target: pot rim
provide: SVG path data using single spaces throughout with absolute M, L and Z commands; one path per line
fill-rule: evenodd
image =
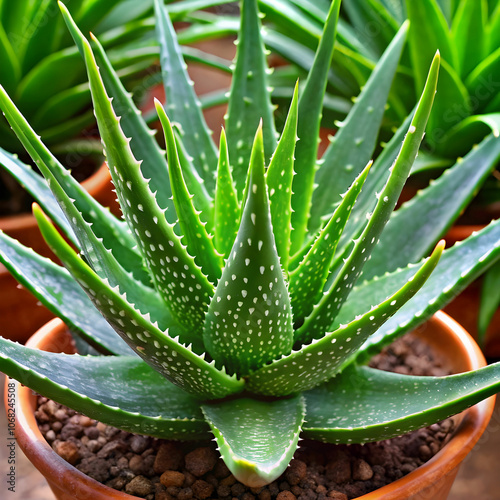
M 88 495 L 82 498 L 95 498 L 136 499 L 139 498 L 110 488 L 82 473 L 55 453 L 43 437 L 37 426 L 34 414 L 36 399 L 32 391 L 12 379 L 7 378 L 6 383 L 15 382 L 17 407 L 16 418 L 16 437 L 20 447 L 34 465 L 47 479 L 51 487 L 66 489 L 76 495 Z M 357 500 L 373 500 L 381 498 L 385 500 L 396 500 L 409 497 L 419 492 L 445 476 L 455 474 L 460 464 L 476 443 L 486 428 L 493 412 L 495 401 L 495 395 L 464 411 L 462 420 L 449 442 L 433 457 L 417 469 L 396 481 L 374 491 L 357 498 Z M 465 371 L 487 365 L 484 356 L 472 337 L 453 319 L 440 310 L 429 321 L 439 325 L 449 341 L 454 338 L 459 348 L 467 356 L 469 366 L 464 366 Z M 47 341 L 48 336 L 61 330 L 66 326 L 59 318 L 55 318 L 38 330 L 27 343 L 30 347 L 37 347 Z M 103 497 L 95 497 L 98 492 Z

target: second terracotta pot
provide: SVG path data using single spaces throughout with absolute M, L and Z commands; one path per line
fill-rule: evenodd
M 54 316 L 49 310 L 39 304 L 37 300 L 26 290 L 21 287 L 4 266 L 0 264 L 0 336 L 23 343 L 39 328 Z M 0 229 L 8 235 L 19 241 L 24 245 L 31 248 L 41 255 L 52 258 L 52 254 L 45 243 L 38 228 L 35 218 L 30 213 L 8 217 L 0 218 Z M 118 206 L 107 165 L 103 164 L 92 176 L 82 182 L 82 186 L 98 201 L 105 206 L 111 207 L 113 212 L 117 214 Z

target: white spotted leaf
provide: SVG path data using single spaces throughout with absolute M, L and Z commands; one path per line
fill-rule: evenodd
M 307 407 L 307 416 L 304 428 L 304 437 L 332 443 L 360 443 L 378 441 L 392 438 L 441 421 L 462 411 L 497 392 L 500 387 L 500 364 L 493 364 L 475 371 L 442 377 L 402 375 L 361 366 L 352 365 L 338 376 L 324 384 L 304 393 Z
M 70 406 L 77 411 L 106 424 L 119 427 L 129 432 L 149 435 L 171 439 L 206 439 L 209 435 L 209 428 L 200 409 L 200 402 L 168 381 L 137 356 L 84 356 L 47 352 L 26 347 L 0 338 L 0 365 L 3 373 L 29 386 L 38 393 L 46 397 Z M 64 366 L 66 369 L 54 370 L 53 366 Z
M 266 159 L 270 158 L 276 147 L 276 134 L 275 125 L 268 81 L 266 54 L 261 35 L 261 26 L 256 0 L 241 0 L 241 29 L 239 34 L 235 64 L 232 81 L 225 127 L 226 132 L 230 163 L 237 192 L 240 197 L 244 188 L 251 154 L 253 138 L 260 121 L 263 122 L 264 145 Z
M 303 325 L 296 331 L 296 337 L 302 342 L 307 342 L 315 338 L 320 338 L 325 330 L 331 325 L 361 273 L 363 268 L 378 240 L 394 209 L 412 166 L 425 133 L 425 129 L 434 99 L 440 62 L 439 54 L 436 54 L 430 69 L 428 79 L 407 134 L 402 144 L 400 152 L 391 169 L 391 174 L 382 192 L 378 194 L 378 201 L 372 214 L 369 214 L 369 221 L 360 236 L 355 242 L 351 252 L 345 259 L 333 282 L 313 311 L 305 320 Z
M 336 248 L 356 200 L 363 186 L 371 166 L 371 162 L 361 173 L 344 196 L 341 203 L 319 233 L 315 242 L 300 264 L 290 275 L 289 291 L 295 323 L 311 313 L 314 305 L 319 301 L 326 281 L 330 271 L 330 266 L 334 256 Z
M 186 345 L 180 342 L 192 341 L 201 344 L 201 338 L 195 334 L 190 338 L 191 331 L 181 335 L 177 331 L 163 330 L 151 322 L 149 315 L 143 315 L 128 301 L 128 297 L 119 293 L 117 287 L 113 288 L 92 271 L 65 241 L 45 218 L 38 216 L 38 223 L 44 237 L 58 257 L 87 294 L 95 306 L 119 335 L 141 358 L 158 372 L 191 395 L 203 399 L 217 399 L 241 391 L 244 383 L 234 376 L 230 376 L 205 360 L 205 352 L 198 354 L 194 351 L 203 348 Z M 179 335 L 175 339 L 172 335 Z
M 215 197 L 215 242 L 217 250 L 226 258 L 228 257 L 237 233 L 241 215 L 241 208 L 238 202 L 237 195 L 231 173 L 225 132 L 222 128 L 220 140 L 219 156 Z
M 204 339 L 207 350 L 218 364 L 225 366 L 230 373 L 246 374 L 251 370 L 291 350 L 293 339 L 293 330 L 289 296 L 278 257 L 271 223 L 268 198 L 264 172 L 264 156 L 262 134 L 260 127 L 255 139 L 251 160 L 247 196 L 237 236 L 207 312 L 204 333 Z
M 292 253 L 299 251 L 304 241 L 306 235 L 317 168 L 318 140 L 323 108 L 323 100 L 333 57 L 337 26 L 341 1 L 335 0 L 331 3 L 321 38 L 303 91 L 299 100 L 298 117 L 298 133 L 299 141 L 296 147 L 296 154 L 295 167 L 296 175 L 293 181 L 292 214 L 292 227 L 293 225 L 291 248 Z
M 302 395 L 291 398 L 271 401 L 259 401 L 258 399 L 244 398 L 211 403 L 202 405 L 202 410 L 215 436 L 218 448 L 225 463 L 236 479 L 251 487 L 261 487 L 275 480 L 283 473 L 297 448 L 300 433 L 306 411 Z
M 370 335 L 374 333 L 407 302 L 412 298 L 423 285 L 434 269 L 440 257 L 444 247 L 443 240 L 427 260 L 408 280 L 400 289 L 364 314 L 353 319 L 350 323 L 340 326 L 335 330 L 324 334 L 322 338 L 307 345 L 303 345 L 292 353 L 253 372 L 247 377 L 247 388 L 253 392 L 269 396 L 286 395 L 310 389 L 331 378 L 345 366 Z
M 290 254 L 291 223 L 292 211 L 291 205 L 293 176 L 294 172 L 294 154 L 297 137 L 298 95 L 298 82 L 297 82 L 283 131 L 266 173 L 266 178 L 269 194 L 271 217 L 277 250 L 283 269 L 287 273 Z
M 172 127 L 163 107 L 160 102 L 156 100 L 155 104 L 164 132 L 167 149 L 167 157 L 169 164 L 170 183 L 173 195 L 173 199 L 181 231 L 183 235 L 182 240 L 186 246 L 189 254 L 194 256 L 196 263 L 200 266 L 203 273 L 214 283 L 220 278 L 222 263 L 222 259 L 215 249 L 212 239 L 207 233 L 205 226 L 201 221 L 198 213 L 193 205 L 192 196 L 188 191 L 184 180 Z
M 195 92 L 187 70 L 175 32 L 166 7 L 163 2 L 158 0 L 154 2 L 156 15 L 156 21 L 155 25 L 160 47 L 160 62 L 167 103 L 167 111 L 172 121 L 178 124 L 182 142 L 192 159 L 194 165 L 199 174 L 204 180 L 209 191 L 213 190 L 215 182 L 213 175 L 217 162 L 217 156 L 216 149 L 202 113 L 201 104 Z
M 124 135 L 111 103 L 107 95 L 89 43 L 84 39 L 83 46 L 89 79 L 97 120 L 110 170 L 124 216 L 136 239 L 141 252 L 153 276 L 156 288 L 167 303 L 170 310 L 178 322 L 188 330 L 201 332 L 206 308 L 214 288 L 182 244 L 180 237 L 175 234 L 173 225 L 167 222 L 164 212 L 158 205 L 147 181 L 140 170 L 140 163 L 134 157 L 128 140 Z

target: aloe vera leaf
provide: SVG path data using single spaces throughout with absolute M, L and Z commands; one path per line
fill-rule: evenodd
M 179 20 L 192 12 L 200 10 L 227 4 L 229 0 L 184 0 L 180 2 L 167 3 L 167 9 L 168 13 L 173 20 Z
M 496 363 L 478 370 L 444 377 L 410 376 L 387 372 L 366 367 L 353 367 L 346 370 L 334 379 L 319 387 L 305 393 L 307 411 L 306 422 L 304 426 L 304 437 L 332 443 L 361 443 L 392 438 L 407 432 L 433 424 L 458 413 L 496 393 L 500 385 L 500 364 Z
M 61 120 L 69 120 L 79 113 L 84 112 L 90 101 L 90 90 L 87 83 L 82 83 L 67 89 L 55 95 L 42 104 L 31 119 L 30 122 L 33 128 L 42 131 L 41 136 L 44 137 L 43 131 L 47 128 L 61 125 Z
M 187 252 L 180 239 L 174 232 L 173 225 L 167 222 L 163 211 L 158 205 L 147 181 L 140 170 L 140 164 L 133 155 L 128 140 L 122 131 L 101 79 L 89 43 L 84 44 L 86 61 L 97 120 L 107 159 L 123 212 L 130 227 L 134 232 L 141 250 L 153 275 L 158 290 L 169 306 L 174 318 L 189 331 L 195 331 L 202 328 L 206 308 L 213 293 L 213 287 L 194 260 Z M 189 293 L 190 288 L 199 290 L 198 294 Z M 182 276 L 182 283 L 175 277 Z
M 217 250 L 223 255 L 225 259 L 229 257 L 230 252 L 237 234 L 241 212 L 241 208 L 238 202 L 237 195 L 229 166 L 229 158 L 226 137 L 224 129 L 222 129 L 220 138 L 219 157 L 216 188 L 215 195 L 215 242 Z
M 21 71 L 18 59 L 2 24 L 0 24 L 0 66 L 2 69 L 2 84 L 6 87 L 9 92 L 15 92 L 18 82 L 21 77 Z
M 31 166 L 24 163 L 15 156 L 0 148 L 0 163 L 30 194 L 43 208 L 46 213 L 50 216 L 71 240 L 74 244 L 77 241 L 71 228 L 69 225 L 65 216 L 58 204 L 44 178 L 33 170 Z
M 441 139 L 440 153 L 450 156 L 460 154 L 464 155 L 475 145 L 480 143 L 490 132 L 496 137 L 500 137 L 500 113 L 490 113 L 488 114 L 474 115 L 466 118 L 449 130 Z
M 434 269 L 442 253 L 444 246 L 444 240 L 437 247 L 431 256 L 412 276 L 400 289 L 363 314 L 358 316 L 348 324 L 343 324 L 332 330 L 325 330 L 321 339 L 315 340 L 309 344 L 300 346 L 289 355 L 275 361 L 251 373 L 247 378 L 247 388 L 255 393 L 266 395 L 285 395 L 300 391 L 307 390 L 334 376 L 345 364 L 347 359 L 361 347 L 365 341 L 381 327 L 399 309 L 412 298 L 423 285 Z
M 170 183 L 172 190 L 176 212 L 179 219 L 179 223 L 183 236 L 183 241 L 186 245 L 188 254 L 195 256 L 195 261 L 200 266 L 203 273 L 214 283 L 220 278 L 222 265 L 221 257 L 215 250 L 212 237 L 208 235 L 204 225 L 201 221 L 192 201 L 192 196 L 188 191 L 183 177 L 171 124 L 160 102 L 156 100 L 155 105 L 164 131 L 169 165 Z
M 500 262 L 497 262 L 485 273 L 481 288 L 481 297 L 478 318 L 478 338 L 481 345 L 483 345 L 486 337 L 486 332 L 500 304 L 500 288 L 498 285 L 500 282 Z
M 409 262 L 416 262 L 426 255 L 435 243 L 446 231 L 475 196 L 479 188 L 494 169 L 500 158 L 500 139 L 491 135 L 464 158 L 448 169 L 425 189 L 419 192 L 409 201 L 393 213 L 376 246 L 372 251 L 371 258 L 363 268 L 362 279 L 367 280 L 404 266 Z
M 42 60 L 30 71 L 23 77 L 18 86 L 16 103 L 23 109 L 37 109 L 39 103 L 45 101 L 56 93 L 76 84 L 81 82 L 84 74 L 84 66 L 75 47 L 70 47 L 51 54 Z
M 70 405 L 74 409 L 100 421 L 130 432 L 145 434 L 168 439 L 206 439 L 209 435 L 209 428 L 201 413 L 198 401 L 168 381 L 137 357 L 123 356 L 80 356 L 46 352 L 19 345 L 4 339 L 0 339 L 0 369 L 9 376 L 29 385 L 35 391 L 62 404 Z M 53 366 L 59 366 L 59 370 L 54 371 Z
M 190 331 L 181 335 L 176 330 L 171 333 L 177 338 L 170 337 L 170 330 L 164 331 L 151 322 L 150 314 L 143 315 L 128 301 L 128 297 L 120 293 L 117 287 L 112 288 L 107 281 L 100 278 L 73 250 L 47 221 L 40 218 L 38 222 L 43 235 L 50 247 L 67 268 L 116 332 L 121 336 L 134 351 L 157 371 L 190 394 L 203 399 L 214 399 L 227 396 L 241 390 L 244 382 L 217 369 L 214 363 L 209 363 L 204 359 L 205 355 L 200 336 Z M 182 345 L 186 341 L 192 342 L 192 345 Z
M 408 24 L 404 24 L 372 73 L 362 92 L 356 101 L 348 116 L 336 134 L 323 156 L 321 168 L 316 175 L 315 181 L 318 186 L 313 193 L 311 215 L 309 223 L 309 229 L 315 231 L 320 225 L 322 217 L 332 212 L 332 208 L 339 200 L 340 194 L 346 191 L 354 179 L 370 160 L 377 142 L 378 132 L 384 113 L 385 105 L 404 45 L 408 28 Z
M 1 24 L 9 35 L 10 39 L 14 42 L 13 46 L 17 50 L 26 40 L 26 31 L 27 26 L 32 20 L 33 15 L 36 13 L 36 9 L 39 5 L 34 6 L 32 0 L 21 0 L 14 2 L 7 0 L 3 0 L 0 5 L 1 13 Z M 41 4 L 40 0 L 37 4 Z
M 192 201 L 198 212 L 202 221 L 207 225 L 207 232 L 213 233 L 214 217 L 214 202 L 212 197 L 207 191 L 204 182 L 193 165 L 190 157 L 186 151 L 178 135 L 174 131 L 174 137 L 182 173 L 188 190 L 192 195 Z
M 257 0 L 243 0 L 241 6 L 241 26 L 231 87 L 226 120 L 226 133 L 230 163 L 237 192 L 240 196 L 244 186 L 251 154 L 254 135 L 260 121 L 263 120 L 264 146 L 266 161 L 270 158 L 276 147 L 276 134 L 270 92 L 268 85 L 268 72 L 265 49 L 261 36 L 261 27 L 257 5 Z
M 268 187 L 271 215 L 271 220 L 278 254 L 283 269 L 287 273 L 290 254 L 290 239 L 292 230 L 291 223 L 292 212 L 291 210 L 292 186 L 294 171 L 294 152 L 297 139 L 298 99 L 298 82 L 295 87 L 287 118 L 281 136 L 266 173 L 266 182 Z
M 397 130 L 376 159 L 373 164 L 368 175 L 363 188 L 352 210 L 351 215 L 341 236 L 337 252 L 338 256 L 343 255 L 347 247 L 352 244 L 352 241 L 358 238 L 367 222 L 366 214 L 373 211 L 377 203 L 377 197 L 372 195 L 382 191 L 391 173 L 391 167 L 398 156 L 401 148 L 402 143 L 409 128 L 415 112 L 414 109 Z M 332 274 L 327 282 L 327 287 L 330 287 L 334 277 Z
M 485 28 L 486 43 L 485 48 L 485 55 L 488 55 L 495 51 L 500 45 L 500 4 L 497 4 L 494 10 L 490 15 L 489 22 Z
M 201 109 L 201 105 L 195 93 L 186 70 L 186 65 L 182 57 L 179 45 L 176 39 L 175 32 L 165 7 L 157 0 L 155 4 L 157 36 L 160 42 L 160 58 L 167 103 L 167 110 L 171 120 L 179 124 L 181 139 L 196 168 L 206 184 L 210 193 L 214 190 L 215 180 L 212 174 L 217 163 L 217 152 L 211 137 L 211 133 L 206 124 Z
M 358 352 L 360 363 L 367 360 L 394 339 L 415 328 L 444 306 L 482 273 L 500 257 L 500 222 L 494 222 L 462 243 L 458 243 L 445 251 L 439 263 L 430 278 L 413 300 L 405 305 L 364 344 Z M 369 309 L 373 303 L 383 299 L 408 279 L 414 266 L 410 266 L 363 283 L 354 289 L 335 320 L 336 325 L 351 321 L 360 311 Z
M 108 209 L 104 209 L 98 202 L 94 200 L 57 160 L 43 144 L 24 118 L 19 112 L 1 86 L 0 89 L 0 105 L 6 117 L 26 149 L 46 178 L 49 184 L 58 185 L 62 188 L 66 199 L 71 198 L 78 210 L 85 215 L 85 219 L 92 224 L 94 232 L 103 238 L 107 247 L 112 248 L 115 256 L 125 268 L 134 273 L 137 278 L 147 284 L 150 280 L 149 276 L 142 266 L 142 258 L 134 249 L 136 243 L 129 234 L 124 223 L 113 216 Z M 70 217 L 68 222 L 76 234 L 77 229 Z
M 265 181 L 263 140 L 261 128 L 259 126 L 252 153 L 247 196 L 237 236 L 207 312 L 204 333 L 204 339 L 207 350 L 217 362 L 225 366 L 229 372 L 245 374 L 282 354 L 290 352 L 293 341 L 293 324 L 289 297 L 275 244 L 270 215 L 269 203 Z
M 131 138 L 130 146 L 136 159 L 142 161 L 141 170 L 145 178 L 150 179 L 150 189 L 155 192 L 158 204 L 163 208 L 167 209 L 166 216 L 171 217 L 173 222 L 174 212 L 171 197 L 171 189 L 168 178 L 168 169 L 164 151 L 160 149 L 155 139 L 155 132 L 148 128 L 136 107 L 131 95 L 126 91 L 117 75 L 114 71 L 101 45 L 95 39 L 95 57 L 108 94 L 113 98 L 113 105 L 118 111 L 121 117 L 120 124 L 125 135 Z M 134 89 L 138 92 L 144 89 Z
M 249 398 L 243 398 L 202 405 L 202 410 L 215 436 L 218 448 L 225 463 L 236 479 L 251 487 L 260 487 L 268 484 L 276 479 L 283 473 L 297 448 L 300 433 L 306 411 L 302 395 L 291 398 L 272 401 L 261 401 Z
M 116 73 L 111 65 L 107 56 L 98 40 L 94 39 L 95 50 L 94 55 L 107 92 L 113 97 L 113 103 L 121 117 L 121 126 L 126 136 L 132 138 L 130 144 L 133 153 L 136 159 L 142 160 L 141 169 L 145 178 L 151 179 L 150 184 L 152 191 L 157 193 L 157 202 L 163 208 L 167 209 L 166 215 L 171 223 L 175 222 L 175 213 L 173 209 L 171 188 L 168 179 L 168 170 L 165 157 L 165 152 L 160 149 L 154 137 L 154 132 L 149 129 L 142 119 L 139 112 L 134 103 L 131 95 L 126 91 Z M 86 39 L 74 22 L 66 9 L 61 5 L 61 11 L 67 26 L 83 58 L 84 52 L 83 47 Z
M 410 22 L 410 27 L 408 37 L 409 46 L 415 78 L 415 84 L 417 95 L 421 92 L 424 86 L 429 65 L 438 49 L 441 53 L 442 59 L 448 63 L 454 69 L 458 68 L 458 59 L 455 48 L 452 44 L 451 34 L 445 17 L 435 0 L 423 0 L 416 2 L 412 0 L 406 0 L 406 6 L 408 18 Z
M 453 19 L 451 34 L 454 46 L 456 47 L 459 65 L 457 69 L 462 78 L 466 76 L 484 59 L 486 44 L 486 35 L 484 29 L 487 23 L 488 11 L 488 7 L 487 0 L 462 0 L 459 4 L 456 14 Z
M 368 46 L 373 53 L 378 57 L 382 54 L 393 38 L 398 30 L 399 24 L 385 8 L 384 4 L 371 0 L 344 0 L 343 6 L 356 32 L 364 45 Z
M 132 354 L 131 350 L 117 335 L 93 305 L 83 291 L 65 269 L 25 247 L 15 240 L 0 232 L 0 260 L 16 279 L 20 283 L 26 288 L 46 307 L 63 319 L 68 326 L 80 336 L 86 339 L 90 344 L 101 352 L 128 355 Z
M 37 2 L 37 6 L 33 8 L 34 14 L 25 31 L 22 40 L 17 49 L 18 57 L 21 62 L 23 75 L 27 73 L 41 61 L 56 51 L 65 47 L 65 45 L 58 42 L 61 21 L 56 3 L 52 0 L 42 0 Z M 73 12 L 76 12 L 72 2 L 69 2 Z M 26 10 L 22 15 L 25 19 L 28 17 Z
M 330 70 L 336 34 L 336 28 L 340 6 L 340 0 L 335 0 L 331 6 L 322 36 L 310 71 L 305 86 L 300 95 L 298 106 L 298 116 L 297 135 L 300 140 L 296 143 L 294 168 L 296 175 L 293 180 L 292 213 L 291 253 L 295 253 L 301 248 L 307 231 L 307 227 L 311 206 L 311 199 L 314 188 L 314 180 L 317 169 L 318 139 L 322 113 L 323 98 L 326 89 L 328 72 Z
M 296 338 L 305 341 L 315 338 L 327 329 L 340 309 L 353 287 L 378 240 L 393 211 L 405 182 L 409 174 L 425 132 L 425 128 L 430 112 L 434 98 L 439 68 L 439 55 L 436 55 L 430 68 L 428 80 L 425 87 L 399 154 L 392 167 L 391 174 L 383 190 L 377 195 L 379 199 L 362 233 L 355 242 L 352 250 L 345 260 L 335 279 L 313 311 L 305 320 L 303 325 L 296 332 Z
M 500 72 L 500 48 L 498 48 L 480 62 L 469 75 L 465 81 L 466 86 L 470 95 L 476 99 L 474 103 L 476 112 L 480 112 L 486 107 L 488 103 L 496 97 L 498 93 L 498 83 Z
M 290 274 L 289 285 L 289 291 L 291 298 L 291 303 L 295 322 L 309 315 L 321 297 L 325 283 L 330 271 L 330 266 L 339 240 L 346 223 L 351 213 L 352 208 L 368 174 L 371 164 L 371 162 L 354 182 L 350 189 L 344 194 L 341 202 L 328 222 L 324 226 L 307 254 L 297 268 Z
M 438 97 L 435 102 L 429 121 L 428 131 L 426 139 L 431 147 L 437 154 L 441 154 L 442 136 L 451 128 L 467 117 L 473 112 L 472 103 L 466 88 L 459 76 L 451 66 L 443 59 L 441 68 L 437 90 Z

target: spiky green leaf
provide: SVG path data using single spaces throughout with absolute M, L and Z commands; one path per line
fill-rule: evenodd
M 164 131 L 169 165 L 170 183 L 174 200 L 175 209 L 179 220 L 179 225 L 183 235 L 183 241 L 186 245 L 189 254 L 195 256 L 195 261 L 200 266 L 203 273 L 214 283 L 220 278 L 222 263 L 220 256 L 216 251 L 212 241 L 212 237 L 208 235 L 204 225 L 199 218 L 199 214 L 193 205 L 192 196 L 188 191 L 183 176 L 172 127 L 163 107 L 157 100 L 155 104 Z
M 320 227 L 322 217 L 332 212 L 332 208 L 340 199 L 340 195 L 346 191 L 356 177 L 371 159 L 376 143 L 381 122 L 384 114 L 387 98 L 405 42 L 408 29 L 408 25 L 404 24 L 385 52 L 376 68 L 371 75 L 357 99 L 351 111 L 333 138 L 331 143 L 323 156 L 321 168 L 316 175 L 315 181 L 317 185 L 312 198 L 311 218 L 309 222 L 309 228 L 312 232 Z
M 462 411 L 497 392 L 500 387 L 500 362 L 471 372 L 443 377 L 420 377 L 397 374 L 364 367 L 352 367 L 322 386 L 305 393 L 307 408 L 307 418 L 304 430 L 304 437 L 332 443 L 360 443 L 388 439 L 443 420 Z
M 500 139 L 491 135 L 454 166 L 448 169 L 436 180 L 393 213 L 370 259 L 363 268 L 363 279 L 367 280 L 405 266 L 409 262 L 416 262 L 426 255 L 439 238 L 443 236 L 449 227 L 471 201 L 479 188 L 495 167 L 500 157 Z M 408 228 L 412 229 L 408 235 Z
M 242 381 L 215 368 L 214 363 L 205 362 L 205 353 L 200 346 L 201 338 L 194 331 L 180 334 L 173 325 L 172 330 L 161 330 L 157 324 L 152 322 L 149 314 L 143 315 L 129 301 L 127 296 L 121 295 L 117 287 L 113 288 L 92 271 L 44 218 L 37 218 L 43 235 L 49 245 L 84 290 L 112 327 L 129 345 L 136 353 L 157 371 L 190 394 L 203 399 L 216 399 L 240 391 L 243 385 Z M 193 342 L 193 346 L 180 343 L 185 341 Z M 175 339 L 172 335 L 179 335 Z
M 341 203 L 335 211 L 328 222 L 324 225 L 315 242 L 300 264 L 290 275 L 289 291 L 295 322 L 309 315 L 321 297 L 325 283 L 330 272 L 330 267 L 338 243 L 357 197 L 362 188 L 371 166 L 371 162 L 358 177 L 344 196 Z
M 309 389 L 334 376 L 346 364 L 346 360 L 356 352 L 370 336 L 375 332 L 406 303 L 412 298 L 423 285 L 436 266 L 444 247 L 444 242 L 441 242 L 431 256 L 409 279 L 400 289 L 363 314 L 356 317 L 350 323 L 341 325 L 336 329 L 324 333 L 322 338 L 307 345 L 303 345 L 289 355 L 271 363 L 253 372 L 248 376 L 247 383 L 248 389 L 258 394 L 271 395 L 285 395 Z
M 215 242 L 217 250 L 226 258 L 228 258 L 238 230 L 238 225 L 241 215 L 241 209 L 238 200 L 229 165 L 229 158 L 226 137 L 224 129 L 222 129 L 220 138 L 219 159 L 217 173 L 217 179 L 215 197 Z
M 174 439 L 202 439 L 207 437 L 209 429 L 200 410 L 199 402 L 171 383 L 137 357 L 123 356 L 80 356 L 46 352 L 22 346 L 0 338 L 1 353 L 0 358 L 0 368 L 2 372 L 24 384 L 28 385 L 37 392 L 62 404 L 68 405 L 90 417 L 130 432 Z M 59 366 L 60 370 L 54 371 L 53 366 Z
M 304 323 L 296 332 L 296 339 L 305 342 L 321 336 L 324 331 L 328 329 L 346 299 L 359 276 L 373 249 L 378 242 L 383 229 L 388 221 L 395 207 L 405 182 L 411 170 L 412 165 L 417 155 L 420 144 L 424 136 L 426 126 L 434 98 L 439 67 L 439 55 L 436 55 L 429 71 L 428 79 L 418 106 L 398 156 L 391 169 L 391 174 L 382 192 L 377 195 L 379 199 L 372 214 L 370 214 L 368 222 L 360 236 L 355 242 L 352 250 L 345 260 L 335 279 L 314 310 L 306 319 Z
M 413 300 L 403 307 L 359 349 L 360 361 L 369 359 L 372 354 L 378 352 L 395 338 L 415 328 L 440 309 L 482 273 L 500 257 L 500 222 L 494 222 L 479 232 L 445 251 L 438 265 L 430 278 Z M 380 301 L 392 290 L 406 281 L 412 272 L 413 265 L 363 283 L 354 289 L 336 319 L 335 324 L 349 322 L 358 315 L 360 310 L 368 310 L 375 301 Z
M 244 398 L 202 405 L 202 410 L 215 436 L 222 458 L 236 479 L 251 487 L 261 487 L 275 480 L 284 472 L 296 449 L 305 414 L 304 400 L 300 395 L 292 398 L 272 401 L 260 401 L 256 399 Z
M 294 152 L 297 139 L 298 99 L 298 82 L 295 87 L 289 111 L 282 134 L 267 170 L 266 179 L 269 192 L 271 219 L 278 253 L 283 269 L 287 272 L 290 253 L 291 239 L 291 224 L 292 210 L 291 206 L 293 177 L 294 173 Z
M 315 58 L 304 88 L 299 99 L 297 135 L 300 139 L 296 146 L 294 169 L 296 173 L 293 183 L 292 211 L 292 224 L 293 228 L 291 246 L 292 253 L 297 252 L 302 245 L 306 233 L 311 204 L 315 175 L 317 168 L 316 164 L 318 152 L 318 138 L 322 115 L 323 98 L 327 84 L 327 77 L 330 70 L 336 33 L 336 29 L 340 7 L 340 0 L 334 0 L 331 5 Z
M 252 152 L 247 196 L 237 236 L 207 312 L 204 333 L 206 349 L 218 363 L 225 366 L 232 373 L 246 374 L 251 370 L 291 350 L 293 339 L 293 327 L 289 296 L 276 248 L 272 227 L 267 189 L 265 181 L 263 139 L 261 128 L 259 127 Z
M 157 36 L 160 43 L 160 57 L 167 102 L 167 112 L 172 120 L 179 124 L 181 139 L 201 177 L 205 180 L 208 190 L 212 191 L 215 185 L 214 170 L 217 164 L 217 153 L 208 128 L 203 117 L 199 100 L 196 95 L 186 69 L 186 65 L 183 59 L 173 26 L 163 2 L 156 0 L 155 3 Z
M 176 320 L 188 330 L 195 331 L 202 327 L 205 309 L 213 292 L 213 287 L 175 233 L 173 225 L 168 223 L 162 209 L 158 205 L 147 181 L 140 170 L 140 162 L 135 159 L 128 140 L 123 133 L 110 101 L 107 95 L 89 44 L 84 40 L 84 50 L 96 115 L 108 163 L 123 213 L 128 224 L 133 230 L 141 251 L 153 275 L 158 291 L 167 302 Z M 195 295 L 191 291 L 199 290 Z
M 236 58 L 232 81 L 226 121 L 226 131 L 230 163 L 237 192 L 240 196 L 245 184 L 255 131 L 262 119 L 263 123 L 265 156 L 268 160 L 276 147 L 276 135 L 267 74 L 268 70 L 265 55 L 265 50 L 261 36 L 261 26 L 258 15 L 257 0 L 243 0 L 241 7 L 241 27 L 238 41 Z

